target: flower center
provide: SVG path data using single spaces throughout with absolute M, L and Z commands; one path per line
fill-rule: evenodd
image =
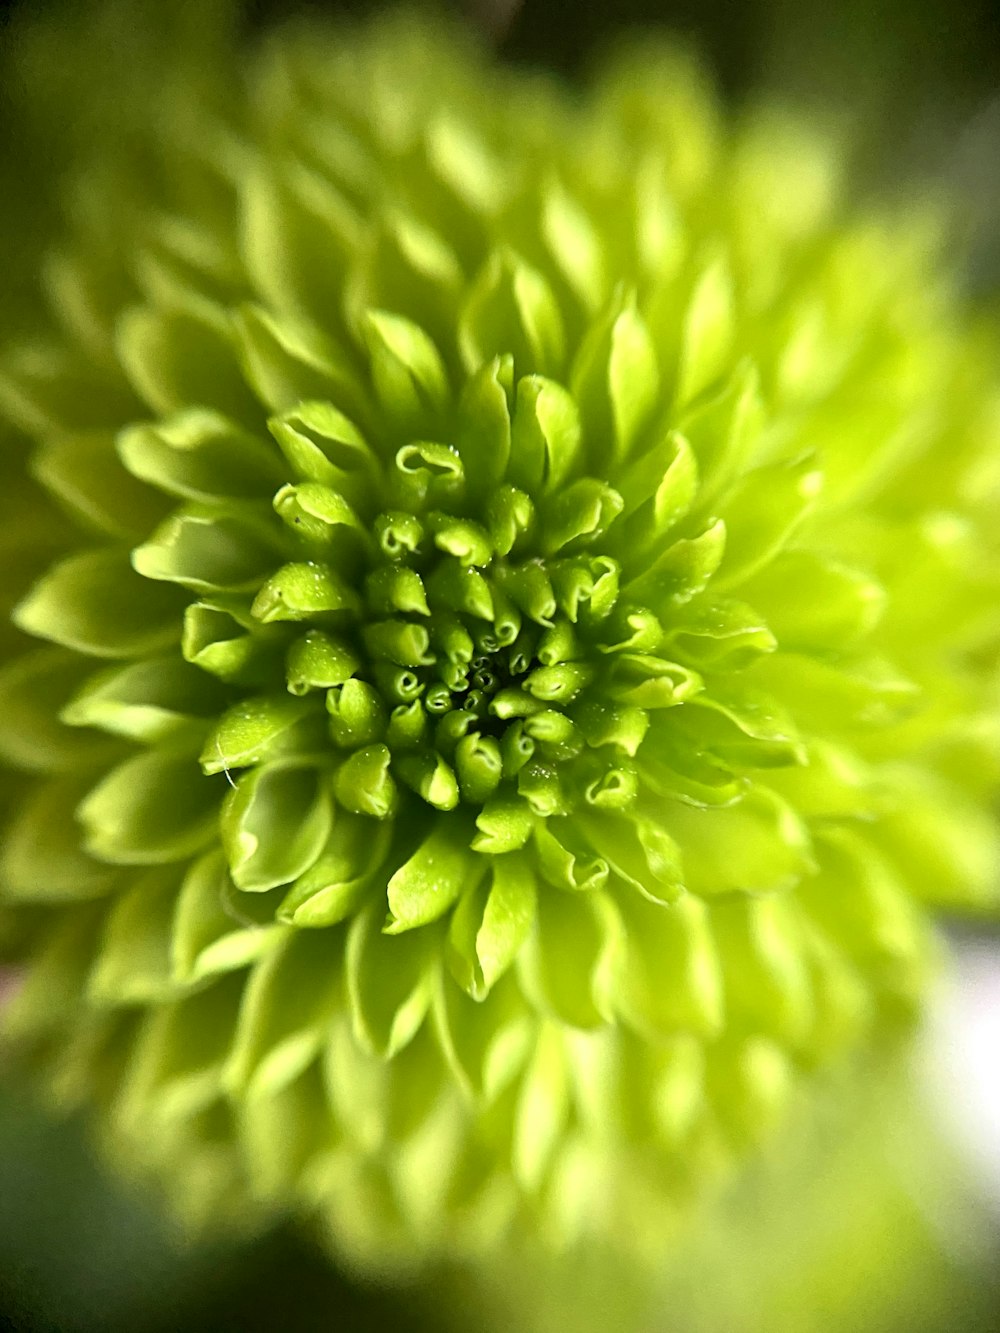
M 667 632 L 646 604 L 644 579 L 624 583 L 618 556 L 648 541 L 648 515 L 596 476 L 539 483 L 533 497 L 514 483 L 467 471 L 455 447 L 424 442 L 401 446 L 388 466 L 372 457 L 361 467 L 349 467 L 327 438 L 344 424 L 317 405 L 296 410 L 289 452 L 325 479 L 285 485 L 273 505 L 289 531 L 293 558 L 259 588 L 250 611 L 254 623 L 284 645 L 285 684 L 295 703 L 273 696 L 238 704 L 209 739 L 201 760 L 207 772 L 298 748 L 312 755 L 332 741 L 338 797 L 347 809 L 387 817 L 410 792 L 442 811 L 462 804 L 523 812 L 522 835 L 534 818 L 565 814 L 582 805 L 621 810 L 637 799 L 637 752 L 652 721 L 647 710 L 669 708 L 701 689 L 699 676 L 664 653 Z
M 476 803 L 489 797 L 505 781 L 537 786 L 536 802 L 554 812 L 566 802 L 555 771 L 582 752 L 586 743 L 566 709 L 583 695 L 595 672 L 586 662 L 592 645 L 560 607 L 547 562 L 536 554 L 521 562 L 497 554 L 485 528 L 469 519 L 435 512 L 425 515 L 381 514 L 372 525 L 381 552 L 363 583 L 369 617 L 360 629 L 362 661 L 357 674 L 375 687 L 387 713 L 386 739 L 398 764 L 407 769 L 408 757 L 429 749 L 455 766 L 463 798 Z M 522 773 L 533 762 L 542 764 L 544 771 Z

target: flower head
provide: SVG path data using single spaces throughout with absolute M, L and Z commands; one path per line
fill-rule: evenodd
M 491 66 L 450 36 L 406 19 L 335 37 L 314 26 L 276 39 L 227 109 L 182 82 L 150 109 L 135 163 L 129 146 L 75 172 L 76 226 L 46 264 L 56 329 L 7 353 L 2 396 L 14 425 L 36 441 L 29 480 L 16 482 L 16 518 L 63 550 L 13 612 L 19 631 L 48 642 L 15 655 L 1 680 L 3 752 L 39 773 L 14 820 L 3 862 L 3 894 L 30 970 L 5 1026 L 45 1061 L 64 1095 L 102 1103 L 116 1155 L 162 1177 L 190 1215 L 274 1204 L 323 1215 L 337 1244 L 380 1263 L 396 1252 L 472 1247 L 514 1222 L 555 1235 L 623 1227 L 641 1203 L 670 1205 L 767 1131 L 810 1066 L 824 1065 L 912 1008 L 926 988 L 930 906 L 985 904 L 995 888 L 995 831 L 982 802 L 997 773 L 998 548 L 987 514 L 997 491 L 997 382 L 990 336 L 964 326 L 923 221 L 853 217 L 842 202 L 837 149 L 793 119 L 770 112 L 729 128 L 693 65 L 667 51 L 610 68 L 586 100 Z

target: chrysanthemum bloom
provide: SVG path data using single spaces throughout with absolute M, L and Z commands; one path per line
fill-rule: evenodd
M 912 1011 L 926 989 L 933 907 L 984 905 L 995 889 L 995 832 L 984 803 L 998 772 L 996 505 L 1000 403 L 993 334 L 972 327 L 950 290 L 925 221 L 854 216 L 843 202 L 836 149 L 776 112 L 728 126 L 695 67 L 669 53 L 638 55 L 607 70 L 585 100 L 490 64 L 440 32 L 406 22 L 332 35 L 315 27 L 275 40 L 224 117 L 194 85 L 150 107 L 136 167 L 97 159 L 74 177 L 73 229 L 45 266 L 52 330 L 6 351 L 2 400 L 15 427 L 36 441 L 29 471 L 49 500 L 13 479 L 4 498 L 26 531 L 64 551 L 16 605 L 15 626 L 35 639 L 4 672 L 0 716 L 5 754 L 35 772 L 6 840 L 2 895 L 27 978 L 5 1018 L 9 1039 L 47 1068 L 61 1097 L 99 1104 L 116 1159 L 161 1178 L 187 1216 L 254 1217 L 277 1205 L 322 1217 L 335 1244 L 370 1264 L 481 1245 L 508 1227 L 562 1241 L 580 1230 L 653 1243 L 649 1208 L 673 1206 L 769 1130 L 796 1088 Z

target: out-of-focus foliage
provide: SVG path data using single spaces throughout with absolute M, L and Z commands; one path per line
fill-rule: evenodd
M 512 1279 L 503 1268 L 493 1275 L 491 1312 L 499 1327 L 509 1327 L 525 1304 L 532 1312 L 529 1333 L 553 1333 L 568 1326 L 581 1333 L 608 1327 L 617 1320 L 648 1333 L 767 1333 L 777 1329 L 824 1333 L 833 1328 L 886 1333 L 935 1333 L 943 1328 L 980 1333 L 993 1328 L 997 1289 L 991 1274 L 990 1229 L 984 1202 L 963 1180 L 961 1164 L 934 1126 L 923 1097 L 921 1070 L 907 1059 L 876 1069 L 866 1067 L 828 1088 L 824 1102 L 792 1124 L 779 1149 L 772 1145 L 724 1200 L 702 1211 L 697 1224 L 664 1254 L 657 1292 L 631 1286 L 613 1256 L 591 1252 L 562 1268 L 534 1269 L 527 1260 L 519 1270 L 519 1285 L 534 1280 L 527 1303 L 511 1297 Z
M 501 1261 L 485 1280 L 454 1271 L 389 1293 L 350 1285 L 285 1228 L 247 1249 L 216 1245 L 179 1253 L 136 1197 L 121 1195 L 85 1156 L 79 1124 L 54 1129 L 25 1097 L 0 1097 L 0 1312 L 17 1330 L 102 1333 L 264 1331 L 278 1318 L 297 1333 L 392 1328 L 404 1333 L 477 1327 L 538 1333 L 634 1328 L 646 1333 L 767 1333 L 776 1328 L 822 1333 L 835 1326 L 874 1333 L 987 1333 L 993 1326 L 985 1220 L 959 1180 L 961 1169 L 930 1126 L 909 1069 L 835 1090 L 820 1116 L 796 1125 L 782 1151 L 757 1164 L 722 1208 L 709 1209 L 683 1243 L 664 1254 L 657 1284 L 637 1287 L 605 1251 L 552 1267 L 528 1253 L 512 1273 Z

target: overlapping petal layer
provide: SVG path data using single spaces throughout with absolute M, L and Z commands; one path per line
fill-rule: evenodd
M 15 429 L 35 441 L 28 477 L 12 483 L 7 585 L 18 590 L 16 648 L 0 681 L 0 748 L 34 775 L 5 842 L 2 898 L 28 977 L 4 1021 L 10 1037 L 44 1061 L 63 1097 L 102 1103 L 115 1154 L 162 1178 L 190 1219 L 292 1208 L 321 1215 L 335 1244 L 371 1264 L 482 1245 L 513 1224 L 562 1240 L 581 1230 L 660 1233 L 640 1220 L 669 1211 L 766 1133 L 813 1072 L 910 1014 L 926 988 L 932 907 L 985 907 L 996 896 L 996 831 L 983 802 L 999 776 L 997 500 L 1000 414 L 993 332 L 973 328 L 944 280 L 927 220 L 852 216 L 843 202 L 837 147 L 773 111 L 727 126 L 695 67 L 667 51 L 612 66 L 581 105 L 550 85 L 497 69 L 441 31 L 401 20 L 346 34 L 284 33 L 263 53 L 227 113 L 179 86 L 147 110 L 140 144 L 77 172 L 75 229 L 46 265 L 53 329 L 4 357 L 0 399 Z

